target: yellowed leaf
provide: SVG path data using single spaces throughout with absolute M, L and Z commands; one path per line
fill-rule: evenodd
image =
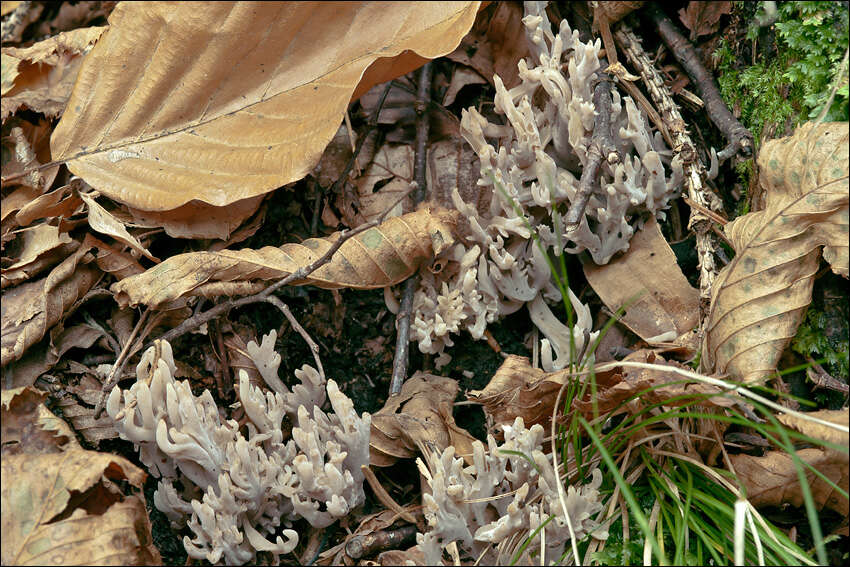
M 785 414 L 777 415 L 777 419 L 785 425 L 794 429 L 805 435 L 838 445 L 848 446 L 848 434 L 844 433 L 832 428 L 795 415 Z M 848 426 L 850 423 L 850 413 L 843 409 L 841 410 L 821 410 L 807 413 L 806 416 L 813 417 L 833 423 Z
M 1 483 L 3 544 L 1 553 L 3 565 L 34 565 L 159 564 L 161 559 L 153 543 L 144 500 L 140 493 L 146 474 L 123 457 L 81 449 L 69 427 L 43 406 L 44 395 L 31 388 L 3 391 L 2 408 L 3 451 Z M 136 488 L 134 493 L 125 494 L 120 487 L 125 482 Z
M 3 70 L 2 83 L 2 100 L 0 104 L 0 117 L 3 121 L 22 106 L 50 117 L 60 116 L 71 94 L 83 57 L 92 47 L 107 27 L 88 27 L 61 33 L 26 48 L 17 48 L 11 47 L 2 49 Z
M 84 61 L 72 97 L 51 141 L 55 159 L 66 161 L 70 170 L 111 198 L 141 210 L 170 210 L 194 200 L 220 206 L 259 195 L 302 177 L 312 169 L 341 122 L 344 110 L 368 66 L 379 58 L 393 58 L 408 49 L 432 59 L 453 50 L 474 20 L 478 2 L 404 3 L 361 2 L 341 3 L 220 2 L 205 4 L 201 11 L 192 3 L 128 2 L 117 5 L 109 19 L 110 27 Z
M 392 218 L 345 241 L 329 262 L 293 285 L 309 284 L 330 289 L 344 287 L 367 289 L 384 287 L 401 282 L 415 272 L 420 264 L 445 250 L 453 241 L 452 231 L 458 212 L 424 208 L 414 213 Z M 278 247 L 265 247 L 258 250 L 245 249 L 232 251 L 186 253 L 172 257 L 142 274 L 124 279 L 111 287 L 121 306 L 142 304 L 155 307 L 190 293 L 201 285 L 219 282 L 243 282 L 276 280 L 314 262 L 329 250 L 340 233 L 336 233 L 326 238 L 310 238 L 301 243 L 288 243 Z
M 616 312 L 626 304 L 627 308 L 619 321 L 649 343 L 671 342 L 680 336 L 691 331 L 698 324 L 699 310 L 699 292 L 690 285 L 678 265 L 674 254 L 664 238 L 657 223 L 652 218 L 641 230 L 636 232 L 629 243 L 629 250 L 602 267 L 590 261 L 583 268 L 590 285 L 612 312 Z
M 747 383 L 761 383 L 775 371 L 780 355 L 793 337 L 811 300 L 814 277 L 818 271 L 821 247 L 825 259 L 836 273 L 848 277 L 848 123 L 803 124 L 792 137 L 766 142 L 759 156 L 760 183 L 764 188 L 767 201 L 765 210 L 748 214 L 729 223 L 725 229 L 736 250 L 736 256 L 720 273 L 714 284 L 703 350 L 703 359 L 708 369 Z

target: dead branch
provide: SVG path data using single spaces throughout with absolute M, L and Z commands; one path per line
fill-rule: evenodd
M 415 155 L 414 160 L 414 179 L 415 191 L 413 197 L 414 206 L 423 201 L 427 194 L 426 175 L 427 143 L 429 132 L 429 119 L 426 111 L 428 99 L 430 98 L 432 64 L 429 60 L 422 68 L 419 79 L 417 96 L 415 108 L 417 114 Z M 390 395 L 396 395 L 400 392 L 402 384 L 406 378 L 409 358 L 410 330 L 410 321 L 413 305 L 413 296 L 419 282 L 418 272 L 405 281 L 403 289 L 400 308 L 396 318 L 397 338 L 390 385 Z
M 722 98 L 713 78 L 703 65 L 695 49 L 690 43 L 676 28 L 672 21 L 657 7 L 653 7 L 648 11 L 655 23 L 658 31 L 667 46 L 696 86 L 703 101 L 709 117 L 728 141 L 728 145 L 718 153 L 718 159 L 722 162 L 736 154 L 745 159 L 752 156 L 754 148 L 752 135 L 732 114 Z
M 596 114 L 591 141 L 575 198 L 572 202 L 565 218 L 565 227 L 567 234 L 577 230 L 583 217 L 586 206 L 593 192 L 599 185 L 600 167 L 604 159 L 610 165 L 614 165 L 620 161 L 612 136 L 610 119 L 611 115 L 611 82 L 601 71 L 596 74 L 599 81 L 594 89 L 593 103 L 596 110 Z
M 287 305 L 275 296 L 272 295 L 265 298 L 265 301 L 273 305 L 279 309 L 289 321 L 292 328 L 298 332 L 308 345 L 316 363 L 318 372 L 322 379 L 326 381 L 326 378 L 319 355 L 319 346 L 309 335 L 296 319 Z
M 719 198 L 705 186 L 704 181 L 706 174 L 705 168 L 698 158 L 696 149 L 687 131 L 686 126 L 668 88 L 643 49 L 639 39 L 627 25 L 621 24 L 615 33 L 615 38 L 631 64 L 641 76 L 646 88 L 658 109 L 671 135 L 674 154 L 682 160 L 685 188 L 690 201 L 699 205 L 700 209 L 692 208 L 688 228 L 696 232 L 696 246 L 700 271 L 700 330 L 707 314 L 710 301 L 711 288 L 719 270 L 715 263 L 714 252 L 719 248 L 718 239 L 712 230 L 712 220 L 701 211 L 707 210 L 716 212 L 722 210 L 722 204 Z

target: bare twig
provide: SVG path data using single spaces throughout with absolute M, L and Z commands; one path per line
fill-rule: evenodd
M 414 164 L 414 181 L 416 188 L 413 197 L 414 206 L 423 201 L 427 193 L 426 178 L 427 143 L 429 132 L 429 119 L 426 111 L 431 87 L 432 62 L 428 61 L 422 68 L 420 74 L 415 108 L 417 116 L 416 142 Z M 402 294 L 401 305 L 396 319 L 397 337 L 390 387 L 390 395 L 397 395 L 406 377 L 409 358 L 410 328 L 410 319 L 412 312 L 414 294 L 419 282 L 418 272 L 405 281 Z
M 714 255 L 719 246 L 717 237 L 712 230 L 712 219 L 702 212 L 706 210 L 716 212 L 722 210 L 721 200 L 705 186 L 706 169 L 698 158 L 697 153 L 680 112 L 673 100 L 670 92 L 634 33 L 627 25 L 621 23 L 615 33 L 615 38 L 623 52 L 642 78 L 647 90 L 658 109 L 670 132 L 674 154 L 682 160 L 686 193 L 690 201 L 699 205 L 700 209 L 692 208 L 688 228 L 696 232 L 696 246 L 700 270 L 700 330 L 707 313 L 710 302 L 711 288 L 718 271 Z
M 732 114 L 723 100 L 711 74 L 706 70 L 693 46 L 676 28 L 672 21 L 657 7 L 650 7 L 649 12 L 663 40 L 679 63 L 684 69 L 696 86 L 703 101 L 709 117 L 728 141 L 728 145 L 718 154 L 718 160 L 723 161 L 737 154 L 743 158 L 750 158 L 754 152 L 753 136 Z
M 102 387 L 101 393 L 95 408 L 93 416 L 95 420 L 100 418 L 107 395 L 118 381 L 117 377 L 121 376 L 128 360 L 131 346 L 134 342 L 137 334 L 142 327 L 150 312 L 150 309 L 145 309 L 120 352 Z
M 272 295 L 265 298 L 265 301 L 275 306 L 283 313 L 290 323 L 292 327 L 299 333 L 308 345 L 316 363 L 318 372 L 322 379 L 326 380 L 325 374 L 323 368 L 319 355 L 319 346 L 299 323 L 295 318 L 288 306 L 275 296 Z
M 398 549 L 415 542 L 415 536 L 417 532 L 417 526 L 411 525 L 392 530 L 378 530 L 366 535 L 358 535 L 351 538 L 345 545 L 345 552 L 348 557 L 355 560 L 381 552 L 394 549 Z
M 386 490 L 377 478 L 374 472 L 369 465 L 361 465 L 361 470 L 364 476 L 378 500 L 387 508 L 394 511 L 400 517 L 414 525 L 416 522 L 416 518 L 402 506 L 396 502 Z
M 807 360 L 812 367 L 807 368 L 807 377 L 812 381 L 816 388 L 822 388 L 840 392 L 846 395 L 850 394 L 850 386 L 846 383 L 831 376 L 823 367 L 810 357 L 806 356 Z
M 599 184 L 599 170 L 604 160 L 613 165 L 620 161 L 611 132 L 611 83 L 608 79 L 603 77 L 601 70 L 597 75 L 599 82 L 594 88 L 593 103 L 596 110 L 596 116 L 591 141 L 575 198 L 572 202 L 565 218 L 565 228 L 567 233 L 577 230 L 583 217 L 586 206 L 592 194 Z

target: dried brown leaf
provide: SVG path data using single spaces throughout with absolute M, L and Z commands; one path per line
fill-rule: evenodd
M 360 213 L 365 221 L 369 222 L 379 217 L 389 208 L 393 207 L 388 216 L 400 216 L 404 210 L 410 210 L 413 201 L 410 197 L 400 200 L 405 194 L 410 193 L 410 183 L 413 178 L 414 149 L 409 145 L 403 145 L 383 144 L 364 173 L 356 181 L 361 206 Z M 390 180 L 381 186 L 379 191 L 374 191 L 375 185 L 380 181 Z M 348 219 L 350 227 L 352 219 Z
M 9 137 L 3 137 L 4 155 L 2 166 L 2 174 L 4 178 L 18 176 L 15 180 L 9 182 L 10 186 L 21 185 L 35 189 L 34 197 L 39 195 L 51 186 L 59 170 L 58 165 L 39 170 L 36 168 L 51 161 L 49 138 L 53 128 L 49 120 L 43 119 L 35 124 L 28 121 L 13 118 L 7 125 L 10 129 Z M 4 219 L 13 211 L 5 208 L 2 215 Z
M 452 229 L 457 212 L 424 208 L 416 212 L 390 219 L 345 241 L 329 262 L 312 273 L 304 280 L 293 282 L 293 286 L 308 284 L 330 289 L 345 287 L 363 289 L 380 288 L 403 281 L 418 269 L 419 265 L 445 250 L 453 242 Z M 117 300 L 121 306 L 143 304 L 154 307 L 190 293 L 201 285 L 216 282 L 235 282 L 266 281 L 279 279 L 320 258 L 340 235 L 336 233 L 326 238 L 312 238 L 298 244 L 289 243 L 277 248 L 268 246 L 258 250 L 245 249 L 236 251 L 204 252 L 181 254 L 168 259 L 143 274 L 125 279 L 113 285 Z
M 103 27 L 89 27 L 61 33 L 26 48 L 17 48 L 11 47 L 2 49 L 2 99 L 0 103 L 0 117 L 3 121 L 23 106 L 52 118 L 60 115 L 68 101 L 84 56 L 107 28 Z
M 146 270 L 132 255 L 106 243 L 89 234 L 87 234 L 83 242 L 82 247 L 93 251 L 95 257 L 95 261 L 99 269 L 106 273 L 112 274 L 118 281 L 128 277 L 142 273 Z
M 799 507 L 803 505 L 803 495 L 797 471 L 791 456 L 783 451 L 771 451 L 762 457 L 741 454 L 730 456 L 735 472 L 744 485 L 749 499 L 756 506 L 778 506 L 789 504 Z M 806 435 L 843 446 L 844 450 L 820 447 L 806 448 L 797 451 L 797 457 L 812 466 L 837 485 L 846 489 L 850 480 L 848 469 L 850 462 L 846 448 L 850 442 L 850 435 L 796 416 L 782 415 L 779 420 Z M 850 501 L 807 467 L 805 472 L 817 509 L 829 508 L 846 518 L 850 512 Z M 823 410 L 808 415 L 845 426 L 849 423 L 847 409 L 837 411 Z
M 680 9 L 678 13 L 683 24 L 690 32 L 690 40 L 694 41 L 700 36 L 709 35 L 717 31 L 720 19 L 723 15 L 731 13 L 732 5 L 731 1 L 714 1 L 710 2 L 700 1 L 691 1 L 686 8 Z
M 548 431 L 558 392 L 572 374 L 568 369 L 549 373 L 532 367 L 527 358 L 515 355 L 509 355 L 482 391 L 469 391 L 469 399 L 481 403 L 487 416 L 494 423 L 495 434 L 500 434 L 503 426 L 512 424 L 517 417 L 522 417 L 527 426 L 540 423 Z M 592 399 L 589 386 L 584 398 L 573 400 L 573 407 L 590 419 L 595 411 L 605 413 L 617 410 L 629 399 L 638 399 L 641 404 L 666 403 L 672 406 L 680 405 L 688 401 L 675 399 L 683 396 L 705 398 L 698 403 L 704 406 L 728 407 L 739 404 L 740 400 L 729 398 L 721 389 L 697 383 L 683 384 L 679 375 L 655 369 L 634 369 L 622 368 L 595 374 L 596 396 Z M 674 361 L 666 361 L 652 350 L 643 349 L 630 354 L 625 360 L 654 363 L 679 368 L 684 366 Z
M 147 211 L 128 207 L 131 218 L 138 225 L 149 227 L 162 227 L 169 236 L 176 238 L 228 239 L 237 228 L 257 211 L 264 199 L 262 195 L 239 200 L 224 206 L 216 206 L 198 201 L 193 201 L 171 210 L 163 211 Z
M 486 84 L 488 81 L 477 72 L 470 68 L 463 66 L 456 66 L 452 74 L 451 81 L 443 99 L 443 106 L 449 106 L 454 102 L 457 95 L 462 88 L 469 85 L 482 84 Z
M 523 9 L 518 3 L 508 2 L 495 2 L 480 11 L 471 29 L 458 46 L 447 58 L 472 68 L 492 84 L 494 74 L 498 74 L 508 89 L 519 84 L 517 62 L 529 54 L 523 21 Z
M 457 454 L 471 461 L 473 436 L 455 424 L 452 412 L 452 406 L 459 388 L 457 380 L 418 372 L 403 384 L 400 394 L 389 398 L 384 407 L 372 416 L 372 432 L 370 440 L 370 464 L 379 467 L 389 466 L 402 458 L 412 458 L 420 452 L 423 445 L 440 452 L 450 445 L 454 446 Z
M 42 395 L 32 388 L 3 391 L 2 410 L 3 451 L 1 483 L 3 544 L 1 553 L 3 565 L 23 565 L 160 564 L 161 558 L 153 543 L 144 500 L 138 493 L 125 495 L 119 486 L 125 481 L 140 491 L 146 474 L 123 457 L 81 449 L 68 426 L 44 407 Z
M 141 210 L 166 211 L 196 200 L 218 206 L 257 196 L 302 177 L 311 170 L 334 133 L 364 72 L 377 58 L 393 58 L 408 49 L 431 59 L 452 51 L 474 20 L 478 2 L 426 4 L 357 2 L 338 4 L 319 3 L 222 2 L 207 4 L 200 12 L 195 4 L 119 3 L 109 18 L 110 27 L 83 63 L 71 100 L 53 136 L 54 158 L 66 161 L 70 170 L 111 198 Z
M 57 264 L 79 247 L 79 243 L 73 241 L 67 233 L 59 231 L 58 227 L 47 224 L 41 224 L 18 231 L 14 240 L 6 245 L 6 252 L 13 254 L 17 257 L 17 261 L 6 267 L 0 268 L 0 279 L 4 288 L 22 283 L 44 270 Z
M 51 36 L 58 33 L 84 27 L 96 20 L 106 18 L 118 2 L 112 1 L 91 0 L 74 4 L 62 2 L 57 15 L 50 20 L 41 22 L 38 29 L 37 36 Z
M 619 321 L 649 343 L 670 342 L 693 329 L 698 324 L 699 310 L 699 292 L 691 286 L 677 264 L 676 257 L 664 238 L 657 223 L 653 219 L 632 237 L 628 251 L 605 265 L 600 266 L 590 261 L 583 267 L 589 283 L 612 313 L 629 304 Z
M 67 218 L 73 215 L 82 208 L 82 200 L 78 194 L 76 184 L 72 182 L 39 196 L 20 208 L 15 217 L 17 222 L 21 226 L 27 226 L 36 219 L 60 217 Z
M 0 366 L 6 366 L 9 362 L 20 359 L 29 347 L 41 340 L 49 329 L 62 319 L 68 309 L 91 288 L 100 276 L 102 272 L 88 264 L 92 256 L 86 256 L 87 252 L 81 248 L 53 269 L 47 277 L 37 281 L 25 283 L 4 292 L 2 318 L 2 341 L 0 345 Z
M 775 371 L 780 355 L 793 337 L 811 300 L 814 277 L 818 271 L 821 248 L 833 271 L 847 277 L 848 269 L 848 123 L 810 123 L 803 124 L 792 137 L 766 142 L 759 156 L 760 182 L 764 187 L 767 200 L 766 210 L 748 214 L 729 223 L 725 229 L 736 250 L 736 256 L 719 274 L 713 285 L 711 309 L 707 318 L 703 357 L 707 368 L 747 383 L 761 383 Z

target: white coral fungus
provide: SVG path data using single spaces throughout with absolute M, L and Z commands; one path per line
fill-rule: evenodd
M 593 76 L 600 70 L 601 41 L 582 43 L 564 19 L 557 34 L 553 34 L 542 2 L 526 2 L 524 23 L 532 57 L 518 62 L 520 84 L 508 90 L 496 75 L 495 110 L 506 117 L 503 125 L 493 124 L 473 108 L 462 113 L 461 133 L 481 159 L 479 185 L 492 191 L 489 209 L 482 212 L 462 200 L 457 189 L 452 193 L 455 206 L 468 219 L 468 234 L 451 250 L 446 267 L 437 276 L 425 272 L 414 298 L 413 335 L 423 353 L 439 353 L 438 366 L 449 359 L 443 349 L 453 344 L 450 335 L 466 328 L 475 339 L 483 338 L 487 325 L 533 301 L 534 321 L 545 337 L 543 368 L 548 371 L 563 369 L 569 362 L 569 343 L 557 341 L 570 333 L 546 322 L 557 320 L 543 299 L 561 302 L 561 293 L 552 281 L 546 257 L 532 237 L 533 229 L 548 255 L 587 252 L 597 264 L 606 264 L 615 253 L 627 250 L 631 236 L 650 214 L 662 219 L 670 199 L 681 189 L 682 163 L 670 162 L 660 134 L 652 134 L 646 118 L 630 97 L 621 97 L 615 88 L 611 94 L 611 120 L 613 139 L 622 162 L 614 165 L 603 162 L 596 192 L 591 196 L 577 230 L 567 232 L 561 217 L 575 198 L 593 132 L 596 111 L 592 101 Z M 589 339 L 589 318 L 587 327 L 577 326 L 572 333 Z M 575 308 L 582 309 L 574 297 L 569 297 Z
M 246 372 L 240 371 L 239 397 L 247 419 L 245 435 L 236 421 L 223 419 L 208 389 L 195 397 L 187 381 L 174 380 L 175 366 L 170 345 L 164 341 L 146 351 L 136 369 L 137 381 L 126 392 L 116 387 L 108 398 L 107 410 L 122 438 L 133 442 L 139 450 L 141 459 L 155 477 L 161 477 L 154 499 L 156 507 L 177 524 L 186 523 L 195 537 L 184 537 L 184 547 L 191 558 L 231 564 L 255 563 L 257 551 L 271 552 L 274 556 L 291 552 L 298 543 L 298 533 L 289 527 L 294 519 L 302 517 L 318 528 L 326 527 L 364 502 L 362 465 L 369 465 L 370 414 L 357 415 L 351 402 L 330 379 L 326 388 L 333 412 L 328 415 L 319 408 L 325 399 L 325 386 L 317 371 L 306 365 L 295 375 L 303 382 L 290 392 L 276 376 L 281 358 L 273 351 L 274 331 L 258 345 L 251 341 L 248 351 L 272 391 L 268 393 L 250 384 Z M 282 420 L 288 414 L 296 424 L 291 439 L 283 441 Z

